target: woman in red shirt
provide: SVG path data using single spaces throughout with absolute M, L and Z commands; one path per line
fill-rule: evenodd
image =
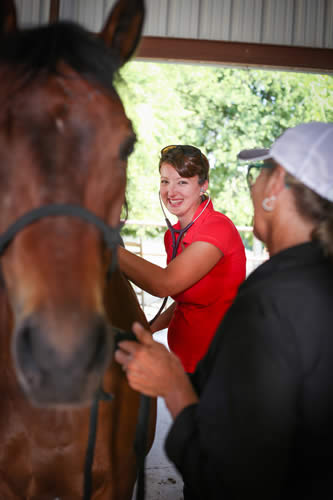
M 209 164 L 205 155 L 196 147 L 185 145 L 179 145 L 162 148 L 159 168 L 161 177 L 160 196 L 164 205 L 179 221 L 173 226 L 167 221 L 169 228 L 165 235 L 164 241 L 167 254 L 167 266 L 163 268 L 141 258 L 122 248 L 119 249 L 119 263 L 122 270 L 133 283 L 154 296 L 163 297 L 171 296 L 175 302 L 153 322 L 151 326 L 152 333 L 168 327 L 168 343 L 170 348 L 182 361 L 185 371 L 190 373 L 194 371 L 197 363 L 205 354 L 220 321 L 232 303 L 239 286 L 245 278 L 246 261 L 244 247 L 237 229 L 228 217 L 214 210 L 212 202 L 205 192 L 208 187 Z

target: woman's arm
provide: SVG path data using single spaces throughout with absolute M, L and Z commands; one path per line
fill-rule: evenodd
M 176 304 L 174 301 L 164 312 L 160 314 L 157 318 L 150 326 L 152 333 L 154 333 L 164 329 L 168 327 L 172 317 Z
M 163 268 L 148 261 L 120 247 L 118 251 L 119 265 L 121 269 L 134 284 L 152 295 L 160 297 L 164 297 L 177 294 L 192 286 L 209 272 L 217 263 L 223 255 L 222 251 L 211 243 L 201 241 L 197 241 L 188 246 L 185 250 L 169 263 L 167 267 Z

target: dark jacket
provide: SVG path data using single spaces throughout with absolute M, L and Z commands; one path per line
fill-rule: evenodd
M 185 482 L 191 489 L 191 498 L 209 500 L 247 499 L 252 498 L 270 500 L 333 499 L 333 265 L 324 257 L 317 243 L 306 243 L 280 252 L 255 270 L 240 288 L 235 301 L 221 324 L 206 356 L 199 365 L 191 380 L 200 396 L 200 403 L 186 407 L 175 420 L 166 440 L 166 452 L 182 474 Z

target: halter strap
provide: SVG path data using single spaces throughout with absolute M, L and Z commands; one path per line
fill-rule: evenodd
M 148 431 L 151 398 L 141 394 L 135 436 L 134 447 L 137 463 L 137 483 L 136 500 L 144 500 L 145 492 L 145 475 L 144 473 L 145 459 L 147 453 Z M 90 500 L 92 488 L 92 469 L 96 440 L 99 404 L 100 401 L 107 401 L 111 402 L 113 399 L 113 395 L 105 392 L 102 387 L 100 387 L 92 404 L 90 412 L 90 420 L 88 442 L 86 453 L 84 471 L 83 500 Z M 117 349 L 118 343 L 125 340 L 138 341 L 136 337 L 132 331 L 125 331 L 119 328 L 113 326 L 112 329 L 115 336 L 115 350 Z
M 109 272 L 110 274 L 117 268 L 117 254 L 116 250 L 117 246 L 122 244 L 122 240 L 120 234 L 121 225 L 115 228 L 108 225 L 99 217 L 85 208 L 78 205 L 66 204 L 49 204 L 31 210 L 20 217 L 12 224 L 8 227 L 6 231 L 0 235 L 0 255 L 2 255 L 6 248 L 16 235 L 19 232 L 27 226 L 45 217 L 52 216 L 62 216 L 62 215 L 78 217 L 94 225 L 100 230 L 103 235 L 103 238 L 107 246 L 112 252 L 112 260 Z

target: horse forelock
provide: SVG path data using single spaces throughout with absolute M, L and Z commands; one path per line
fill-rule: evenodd
M 26 122 L 25 140 L 32 139 L 31 144 L 39 157 L 37 161 L 44 171 L 57 176 L 53 178 L 59 185 L 61 167 L 69 164 L 78 166 L 82 169 L 88 163 L 86 153 L 90 153 L 95 131 L 83 111 L 78 112 L 76 124 L 66 122 L 69 116 L 69 109 L 73 110 L 74 100 L 86 110 L 89 103 L 96 101 L 96 91 L 107 92 L 116 105 L 121 103 L 114 86 L 114 82 L 121 83 L 124 88 L 124 82 L 117 71 L 120 65 L 119 55 L 114 49 L 107 47 L 102 39 L 74 23 L 62 22 L 51 25 L 18 31 L 4 37 L 0 46 L 0 133 L 6 135 L 0 147 L 0 168 L 4 164 L 9 165 L 11 161 L 5 149 L 17 148 L 11 142 L 11 133 L 17 120 Z M 54 105 L 52 111 L 50 105 L 43 106 L 41 98 L 49 79 L 54 79 L 55 84 L 62 88 L 58 95 L 62 101 Z M 119 145 L 126 152 L 128 142 L 126 138 Z M 65 174 L 68 182 L 70 175 L 78 175 L 74 170 Z M 31 96 L 35 87 L 37 97 L 35 101 Z M 112 141 L 113 132 L 105 141 Z M 49 186 L 53 183 L 48 178 Z M 7 159 L 4 163 L 3 153 Z M 112 109 L 112 117 L 116 113 Z M 75 202 L 83 202 L 78 198 Z M 48 102 L 52 96 L 47 96 Z M 0 178 L 4 175 L 0 171 Z M 123 108 L 120 114 L 124 115 Z
M 60 22 L 49 25 L 16 31 L 1 40 L 0 49 L 0 65 L 5 64 L 16 68 L 23 84 L 25 75 L 28 84 L 42 74 L 55 74 L 59 72 L 59 63 L 65 63 L 80 75 L 88 80 L 98 83 L 106 89 L 112 90 L 114 80 L 119 64 L 119 56 L 110 48 L 106 47 L 103 41 L 97 36 L 90 33 L 82 27 L 74 23 L 66 22 Z
M 31 139 L 35 150 L 42 159 L 41 163 L 46 171 L 50 173 L 55 172 L 54 165 L 76 164 L 82 167 L 85 163 L 85 155 L 93 141 L 94 129 L 90 127 L 90 121 L 85 119 L 83 111 L 77 112 L 77 127 L 65 122 L 75 101 L 85 109 L 95 100 L 96 87 L 109 93 L 114 102 L 121 103 L 114 87 L 114 80 L 118 78 L 119 56 L 110 48 L 106 47 L 102 39 L 74 23 L 60 22 L 51 25 L 17 31 L 3 38 L 0 47 L 0 129 L 6 136 L 0 149 L 4 150 L 11 147 L 11 131 L 18 118 L 22 124 L 26 122 L 26 139 Z M 59 89 L 46 99 L 51 102 L 51 96 L 54 104 L 42 104 L 43 93 L 51 78 Z M 33 96 L 34 88 L 36 97 L 35 101 Z M 66 156 L 67 162 L 62 161 Z M 58 103 L 55 95 L 58 94 Z

